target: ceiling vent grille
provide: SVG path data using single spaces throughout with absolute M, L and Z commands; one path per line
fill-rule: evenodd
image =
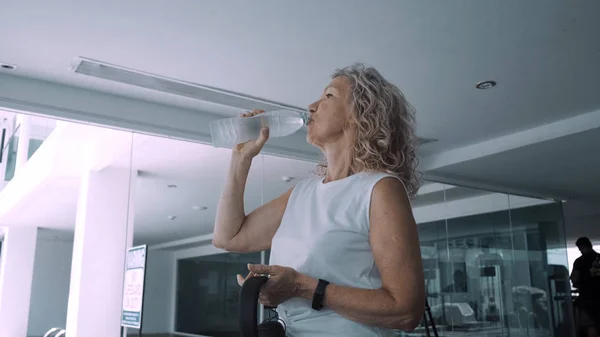
M 229 91 L 212 87 L 179 80 L 145 72 L 114 65 L 107 63 L 86 58 L 79 58 L 72 67 L 74 72 L 80 74 L 111 81 L 156 91 L 176 95 L 207 102 L 246 110 L 253 109 L 261 109 L 270 110 L 281 108 L 289 109 L 299 111 L 305 111 L 306 109 L 301 108 Z
M 255 109 L 272 110 L 281 108 L 304 112 L 306 109 L 301 108 L 238 93 L 208 86 L 166 77 L 111 64 L 87 58 L 79 57 L 71 67 L 74 72 L 79 74 L 116 82 L 156 91 L 185 97 L 211 103 L 223 105 L 246 110 Z M 425 138 L 418 138 L 419 145 L 422 145 L 437 141 L 435 139 Z

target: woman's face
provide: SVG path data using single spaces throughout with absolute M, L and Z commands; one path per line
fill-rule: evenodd
M 344 134 L 347 130 L 347 127 L 350 115 L 350 111 L 348 102 L 351 88 L 350 83 L 346 77 L 336 77 L 330 83 L 323 92 L 319 100 L 309 105 L 309 109 L 311 117 L 310 121 L 307 127 L 308 129 L 307 141 L 312 144 L 318 147 L 322 147 L 326 144 L 336 142 L 344 138 Z

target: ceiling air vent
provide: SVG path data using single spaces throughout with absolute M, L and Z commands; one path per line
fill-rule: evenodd
M 223 105 L 246 110 L 257 109 L 262 109 L 267 111 L 281 108 L 304 112 L 306 109 L 238 93 L 208 86 L 166 77 L 87 58 L 79 57 L 70 68 L 76 73 L 97 78 L 116 82 L 156 91 L 185 97 L 211 103 Z M 418 138 L 419 144 L 421 146 L 425 144 L 438 141 L 434 139 Z
M 232 107 L 246 110 L 253 109 L 258 109 L 271 110 L 279 108 L 289 109 L 299 111 L 305 111 L 306 109 L 301 108 L 229 91 L 212 87 L 166 77 L 111 64 L 86 58 L 78 58 L 71 69 L 76 73 L 138 87 L 161 92 Z

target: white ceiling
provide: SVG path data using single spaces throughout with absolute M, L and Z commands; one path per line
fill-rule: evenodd
M 142 2 L 120 1 L 21 1 L 3 2 L 0 9 L 0 61 L 19 66 L 12 74 L 219 114 L 234 114 L 237 109 L 78 75 L 68 69 L 74 59 L 79 56 L 297 106 L 306 106 L 318 97 L 334 68 L 360 61 L 376 66 L 386 77 L 399 86 L 417 109 L 418 136 L 439 140 L 423 147 L 419 153 L 426 163 L 463 149 L 471 153 L 466 160 L 423 168 L 440 176 L 540 193 L 595 198 L 600 190 L 595 178 L 598 171 L 597 129 L 600 124 L 600 28 L 600 1 L 582 0 L 575 6 L 560 0 L 504 1 L 405 1 L 313 0 L 290 2 L 271 0 L 252 1 L 181 0 L 176 3 L 152 0 Z M 143 170 L 137 188 L 142 198 L 138 219 L 141 227 L 165 229 L 163 234 L 179 236 L 206 234 L 224 175 L 226 153 L 187 142 L 175 147 L 164 140 L 149 141 L 134 152 L 134 166 Z M 306 175 L 312 164 L 266 156 L 266 198 L 282 193 L 288 185 L 280 180 L 281 175 Z M 587 114 L 590 134 L 567 128 L 571 124 L 560 122 Z M 496 88 L 482 92 L 474 88 L 475 82 L 492 79 L 499 83 Z M 532 130 L 529 141 L 509 146 L 511 135 Z M 549 123 L 561 124 L 544 134 L 539 128 Z M 62 188 L 76 188 L 77 181 L 62 181 Z M 205 212 L 191 210 L 194 205 L 210 207 Z M 495 153 L 488 152 L 485 142 L 495 144 Z M 170 182 L 180 186 L 176 189 L 162 188 Z M 178 219 L 169 222 L 168 215 L 177 215 Z M 250 189 L 256 197 L 258 184 Z M 73 210 L 75 199 L 67 202 Z
M 128 2 L 124 1 L 25 1 L 4 2 L 0 17 L 1 45 L 0 60 L 20 66 L 16 74 L 187 106 L 206 107 L 202 102 L 142 90 L 79 76 L 69 71 L 69 64 L 80 55 L 119 65 L 299 106 L 306 106 L 317 98 L 334 68 L 361 61 L 374 65 L 403 90 L 418 110 L 419 136 L 441 140 L 427 147 L 427 153 L 462 146 L 600 108 L 600 84 L 597 80 L 600 70 L 599 19 L 600 1 L 580 1 L 576 7 L 562 1 L 472 1 L 449 2 L 427 1 L 348 1 L 344 0 L 285 2 L 271 0 L 255 1 L 180 1 L 176 3 L 161 1 Z M 476 82 L 489 79 L 498 80 L 498 88 L 484 92 L 473 89 Z
M 530 190 L 544 192 L 550 195 L 563 195 L 570 198 L 584 200 L 595 200 L 600 203 L 600 129 L 594 129 L 588 131 L 522 147 L 513 150 L 458 163 L 430 171 L 444 176 L 481 181 L 493 181 L 507 187 L 518 187 Z

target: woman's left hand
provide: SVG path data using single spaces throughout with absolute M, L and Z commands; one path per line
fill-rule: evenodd
M 268 274 L 270 277 L 268 281 L 262 286 L 259 298 L 260 303 L 266 306 L 275 307 L 293 297 L 299 297 L 299 278 L 302 275 L 292 268 L 274 265 L 257 265 L 249 264 L 248 268 L 251 273 L 258 274 Z

